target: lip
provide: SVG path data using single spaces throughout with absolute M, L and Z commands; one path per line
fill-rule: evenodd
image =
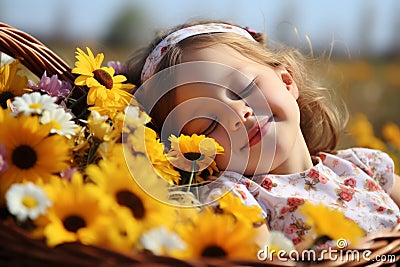
M 270 125 L 273 120 L 273 116 L 270 117 L 262 120 L 256 125 L 256 126 L 249 130 L 247 134 L 248 138 L 248 142 L 242 149 L 254 146 L 255 145 L 261 141 L 268 131 Z

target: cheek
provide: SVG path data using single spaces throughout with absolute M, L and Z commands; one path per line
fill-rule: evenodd
M 216 142 L 224 148 L 224 153 L 216 156 L 215 161 L 217 165 L 220 170 L 225 170 L 229 163 L 231 156 L 231 144 L 228 136 L 224 130 L 218 130 L 208 136 L 209 137 L 215 139 Z

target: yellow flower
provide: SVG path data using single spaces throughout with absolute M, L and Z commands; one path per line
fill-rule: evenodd
M 75 175 L 70 183 L 59 179 L 54 179 L 49 183 L 42 186 L 53 203 L 45 217 L 38 220 L 37 224 L 43 228 L 43 233 L 46 239 L 47 244 L 52 247 L 62 243 L 78 241 L 84 244 L 98 244 L 104 240 L 104 236 L 113 226 L 113 219 L 115 215 L 102 203 L 107 199 L 104 193 L 93 184 L 84 184 L 80 175 Z
M 352 135 L 353 136 L 357 146 L 363 147 L 367 147 L 369 148 L 382 150 L 386 151 L 386 146 L 384 142 L 375 136 L 372 124 L 368 120 L 368 119 L 365 115 L 360 113 L 355 115 L 350 125 L 349 126 L 349 130 Z
M 391 144 L 398 150 L 400 151 L 400 130 L 399 126 L 394 123 L 386 123 L 383 128 L 382 131 L 383 138 L 385 139 Z
M 8 169 L 1 175 L 0 184 L 0 192 L 2 197 L 5 191 L 11 183 L 21 182 L 24 180 L 31 181 L 35 181 L 40 178 L 47 181 L 54 173 L 58 173 L 65 169 L 68 165 L 70 148 L 65 137 L 57 135 L 50 135 L 50 126 L 40 124 L 38 118 L 23 115 L 17 118 L 6 113 L 1 124 L 0 139 L 0 143 L 4 144 L 6 152 L 6 160 L 8 164 Z
M 115 130 L 112 124 L 112 123 L 107 116 L 102 116 L 96 111 L 92 111 L 88 119 L 87 123 L 90 133 L 96 138 L 101 141 L 109 141 L 111 140 L 119 137 L 121 133 L 116 131 Z
M 246 259 L 254 259 L 257 252 L 258 247 L 253 240 L 256 236 L 256 229 L 251 226 L 247 223 L 236 221 L 231 215 L 225 214 L 217 214 L 213 212 L 211 208 L 206 208 L 195 220 L 194 225 L 186 225 L 177 229 L 182 239 L 187 244 L 187 249 L 184 253 L 175 256 L 192 259 L 204 257 Z
M 327 236 L 333 240 L 344 239 L 350 243 L 355 244 L 361 237 L 365 236 L 365 231 L 356 224 L 356 223 L 345 217 L 343 213 L 338 210 L 329 208 L 321 203 L 317 205 L 314 205 L 308 202 L 307 202 L 300 207 L 299 211 L 306 216 L 307 220 L 307 224 L 313 227 L 313 230 L 318 237 L 323 236 Z
M 258 206 L 247 206 L 241 201 L 239 197 L 235 196 L 232 192 L 227 192 L 222 198 L 218 199 L 219 204 L 219 208 L 225 213 L 234 215 L 237 220 L 250 223 L 251 225 L 265 222 L 262 216 L 262 209 Z
M 20 61 L 16 60 L 9 64 L 0 67 L 0 105 L 3 109 L 7 109 L 7 100 L 12 98 L 16 96 L 20 96 L 27 91 L 23 90 L 28 86 L 28 79 L 24 76 L 17 75 L 19 62 Z
M 157 137 L 157 135 L 155 131 L 145 126 L 145 138 L 146 152 L 158 175 L 167 181 L 171 184 L 178 184 L 180 177 L 178 170 L 177 172 L 170 163 L 167 157 L 164 152 L 164 146 Z
M 122 84 L 126 81 L 126 77 L 122 75 L 118 75 L 114 76 L 115 70 L 111 67 L 101 67 L 104 57 L 102 53 L 98 54 L 95 58 L 92 52 L 88 47 L 87 50 L 88 54 L 78 48 L 77 49 L 76 56 L 77 60 L 75 66 L 71 73 L 80 74 L 75 80 L 75 84 L 79 86 L 87 86 L 89 89 L 87 100 L 87 104 L 103 107 L 104 106 L 126 106 L 133 96 L 128 91 L 135 87 L 131 84 Z
M 143 155 L 135 158 L 128 162 L 129 166 L 126 165 L 121 144 L 116 144 L 113 148 L 113 154 L 106 160 L 102 160 L 96 165 L 91 165 L 87 167 L 86 172 L 89 178 L 105 192 L 112 197 L 114 203 L 130 212 L 132 216 L 143 230 L 154 226 L 163 225 L 168 225 L 173 223 L 174 214 L 172 209 L 166 204 L 168 195 L 167 184 L 164 180 L 158 178 L 151 165 Z M 134 176 L 132 176 L 129 167 L 139 171 L 137 172 L 133 171 Z
M 193 172 L 193 166 L 195 172 L 200 172 L 205 169 L 207 169 L 211 175 L 215 171 L 219 171 L 213 158 L 218 154 L 222 154 L 224 151 L 223 147 L 218 144 L 214 139 L 206 137 L 205 135 L 200 135 L 194 134 L 191 136 L 181 134 L 179 138 L 173 135 L 171 135 L 169 139 L 171 143 L 171 148 L 168 153 L 168 157 L 171 163 L 176 167 L 181 170 L 188 172 Z M 194 160 L 196 166 L 192 165 Z
M 371 124 L 368 120 L 366 116 L 363 114 L 359 113 L 354 115 L 350 125 L 349 124 L 349 129 L 351 133 L 355 138 L 368 137 L 374 136 L 374 133 L 373 128 Z

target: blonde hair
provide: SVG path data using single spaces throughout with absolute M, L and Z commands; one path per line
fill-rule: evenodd
M 255 42 L 237 34 L 231 33 L 214 33 L 193 36 L 180 42 L 168 50 L 156 69 L 156 73 L 167 68 L 181 63 L 181 58 L 185 48 L 189 47 L 201 48 L 218 44 L 224 44 L 234 49 L 243 55 L 257 62 L 274 67 L 284 67 L 291 73 L 299 89 L 299 97 L 297 101 L 299 106 L 301 119 L 300 124 L 301 129 L 311 155 L 322 151 L 329 152 L 333 152 L 338 144 L 340 135 L 346 124 L 348 115 L 346 110 L 342 113 L 337 102 L 333 97 L 332 91 L 318 85 L 315 75 L 311 75 L 307 63 L 315 63 L 315 59 L 308 58 L 295 49 L 282 46 L 274 49 L 268 47 L 263 34 L 253 34 Z M 170 33 L 182 28 L 198 24 L 199 22 L 182 24 L 166 33 L 160 35 L 148 46 L 138 50 L 131 56 L 127 62 L 127 71 L 126 75 L 129 81 L 137 85 L 137 89 L 141 84 L 140 78 L 144 63 L 148 55 L 161 40 Z M 152 118 L 155 130 L 159 130 L 169 112 L 174 108 L 174 90 L 171 90 L 156 104 L 149 114 Z

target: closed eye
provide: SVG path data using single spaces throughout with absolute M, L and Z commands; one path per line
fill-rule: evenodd
M 254 78 L 243 90 L 238 93 L 233 92 L 232 90 L 228 90 L 227 93 L 228 97 L 233 100 L 240 100 L 245 98 L 249 96 L 252 92 L 256 85 L 255 80 Z
M 243 99 L 249 96 L 254 88 L 256 87 L 255 79 L 253 79 L 246 88 L 243 89 L 239 94 L 240 98 Z
M 212 133 L 216 128 L 219 124 L 217 118 L 215 118 L 211 120 L 211 122 L 207 128 L 203 131 L 202 132 L 201 134 L 203 134 L 207 136 L 208 135 Z

